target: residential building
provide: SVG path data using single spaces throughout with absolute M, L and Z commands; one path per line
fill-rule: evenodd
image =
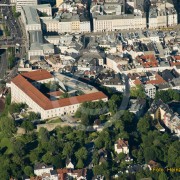
M 75 170 L 69 169 L 63 168 L 65 169 L 57 169 L 59 180 L 69 179 L 73 179 L 71 178 L 78 180 L 86 180 L 87 178 L 86 179 L 87 173 L 87 169 L 81 169 Z
M 143 115 L 146 105 L 146 100 L 144 99 L 131 99 L 130 102 L 130 108 L 128 109 L 130 113 L 131 112 L 134 113 L 136 117 L 139 117 Z
M 125 65 L 127 65 L 129 63 L 129 59 L 128 58 L 124 58 L 117 55 L 107 55 L 106 60 L 106 66 L 108 69 L 113 70 L 116 72 L 114 73 L 118 73 L 120 72 L 119 67 Z
M 177 25 L 178 19 L 177 13 L 173 5 L 172 4 L 165 1 L 163 2 L 158 2 L 154 7 L 154 5 L 150 8 L 149 17 L 149 28 L 156 28 L 160 27 L 165 28 L 163 27 L 173 26 Z
M 66 168 L 69 169 L 74 169 L 74 165 L 71 160 L 71 159 L 68 158 L 66 161 Z
M 150 84 L 145 84 L 144 87 L 146 95 L 150 98 L 154 99 L 156 92 L 156 87 L 154 85 Z
M 98 76 L 97 81 L 100 84 L 106 87 L 108 87 L 114 89 L 115 91 L 124 92 L 125 88 L 125 85 L 122 79 L 122 75 L 120 73 L 116 74 L 110 72 L 108 73 L 107 71 L 106 73 L 102 73 Z
M 53 171 L 53 166 L 48 166 L 44 163 L 39 163 L 35 165 L 34 170 L 34 174 L 37 176 L 41 176 L 45 173 L 48 173 L 49 174 L 52 169 Z
M 124 14 L 123 8 L 123 5 L 115 2 L 113 3 L 109 3 L 107 2 L 102 5 L 98 4 L 92 4 L 90 9 L 91 15 L 93 19 L 93 31 L 96 32 L 112 31 L 130 29 L 144 29 L 146 26 L 146 18 L 143 12 L 139 10 L 135 9 L 133 14 Z
M 160 99 L 158 101 L 154 101 L 151 106 L 149 110 L 149 112 L 153 119 L 157 119 L 169 129 L 170 129 L 171 133 L 173 133 L 177 136 L 180 137 L 180 115 L 176 112 L 174 112 L 170 105 L 166 104 Z M 177 103 L 176 107 L 179 106 Z
M 38 4 L 38 0 L 16 0 L 16 10 L 17 12 L 21 12 L 22 5 L 23 6 L 33 6 Z
M 126 141 L 122 139 L 118 139 L 116 143 L 114 145 L 115 151 L 117 154 L 121 153 L 128 154 L 129 152 L 129 148 L 128 141 Z
M 38 4 L 36 7 L 34 4 L 33 8 L 37 9 L 40 17 L 41 17 L 41 13 L 45 13 L 43 16 L 43 17 L 46 16 L 44 17 L 49 16 L 51 17 L 52 15 L 52 9 L 50 4 Z

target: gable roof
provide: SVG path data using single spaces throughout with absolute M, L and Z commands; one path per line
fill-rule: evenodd
M 23 77 L 24 76 L 30 80 L 35 79 L 39 79 L 43 80 L 42 77 L 43 76 L 47 78 L 53 76 L 49 73 L 43 73 L 43 75 L 39 77 L 38 76 L 38 71 L 33 73 L 35 73 L 35 75 L 26 73 L 24 73 L 23 72 L 23 76 L 20 74 L 13 79 L 12 82 L 13 83 L 26 94 L 43 109 L 46 110 L 62 107 L 71 105 L 76 104 L 82 103 L 87 101 L 91 101 L 100 100 L 108 97 L 103 93 L 101 92 L 100 91 L 88 94 L 81 95 L 68 98 L 58 99 L 60 100 L 54 100 L 54 101 L 49 99 L 41 92 L 26 79 Z M 45 71 L 44 69 L 43 71 Z
M 119 139 L 117 142 L 117 147 L 118 149 L 122 149 L 124 147 L 128 147 L 128 141 L 122 140 L 124 139 Z

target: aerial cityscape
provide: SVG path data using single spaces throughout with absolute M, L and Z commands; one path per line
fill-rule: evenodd
M 180 42 L 180 0 L 0 0 L 0 168 L 0 180 L 117 180 L 180 180 L 180 174 Z

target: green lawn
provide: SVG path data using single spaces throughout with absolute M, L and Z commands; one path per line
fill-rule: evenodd
M 7 149 L 5 153 L 8 154 L 10 154 L 12 151 L 12 143 L 11 143 L 9 138 L 2 138 L 0 142 L 0 148 L 8 147 L 7 148 Z
M 47 124 L 52 123 L 59 123 L 63 121 L 59 118 L 55 118 L 57 119 L 49 120 L 46 122 Z

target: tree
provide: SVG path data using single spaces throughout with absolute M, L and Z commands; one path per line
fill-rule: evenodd
M 180 145 L 179 141 L 174 141 L 176 142 L 173 142 L 170 146 L 168 150 L 168 166 L 170 167 L 174 167 L 176 166 L 175 162 L 176 164 L 176 160 L 179 156 L 180 158 L 180 153 L 179 148 L 180 150 Z
M 33 174 L 33 168 L 30 166 L 26 166 L 24 169 L 24 173 L 28 176 L 32 176 Z
M 166 174 L 167 173 L 161 172 L 159 175 L 158 180 L 168 180 L 168 178 Z
M 137 125 L 138 131 L 143 134 L 146 134 L 151 128 L 151 123 L 152 119 L 150 115 L 146 114 L 142 119 L 141 117 Z
M 52 158 L 52 154 L 49 152 L 47 152 L 47 153 L 43 155 L 42 159 L 44 163 L 49 164 L 51 163 Z
M 9 111 L 11 114 L 16 113 L 20 113 L 22 109 L 24 109 L 26 106 L 26 104 L 22 103 L 12 103 L 9 108 Z
M 12 153 L 15 155 L 17 155 L 21 157 L 25 154 L 25 145 L 21 140 L 17 139 L 13 139 L 12 142 Z
M 37 150 L 34 150 L 30 152 L 29 157 L 30 160 L 32 164 L 34 164 L 39 161 L 40 156 Z
M 81 123 L 85 126 L 91 125 L 90 124 L 90 116 L 88 114 L 84 113 L 81 115 Z
M 15 124 L 14 120 L 8 117 L 1 117 L 0 120 L 0 125 L 1 131 L 5 137 L 12 137 L 14 133 L 15 134 L 16 133 L 17 129 L 15 126 Z
M 29 114 L 27 118 L 29 119 L 27 120 L 34 121 L 32 120 L 36 120 L 40 117 L 39 116 L 37 113 L 33 112 L 29 112 Z
M 75 154 L 75 155 L 77 159 L 86 160 L 87 158 L 88 153 L 85 147 L 83 147 L 79 149 Z
M 42 143 L 50 141 L 49 140 L 49 131 L 48 133 L 47 129 L 43 128 L 44 127 L 41 127 L 38 134 L 39 141 Z
M 84 166 L 83 160 L 81 159 L 79 159 L 77 165 L 75 166 L 79 169 L 82 169 Z
M 62 158 L 60 154 L 50 157 L 52 158 L 52 163 L 55 168 L 63 168 L 64 166 Z
M 119 160 L 121 161 L 125 159 L 126 155 L 124 153 L 120 153 L 117 155 Z
M 97 150 L 96 149 L 93 153 L 92 160 L 93 164 L 97 165 L 99 161 L 99 158 Z
M 146 163 L 147 163 L 151 160 L 155 160 L 156 162 L 156 154 L 153 147 L 148 147 L 144 149 L 144 155 Z
M 6 97 L 5 104 L 9 106 L 11 103 L 11 93 L 8 93 Z
M 168 92 L 169 91 L 157 91 L 155 96 L 155 100 L 159 100 L 160 99 L 165 103 L 169 102 L 170 100 L 171 102 L 171 98 Z
M 26 133 L 33 130 L 34 128 L 33 123 L 27 120 L 24 120 L 21 126 L 25 129 Z
M 73 153 L 74 149 L 74 145 L 73 142 L 69 142 L 65 143 L 63 150 L 62 154 L 63 152 L 63 157 L 64 155 L 67 159 L 67 157 L 71 157 Z
M 147 98 L 146 97 L 145 91 L 142 85 L 138 85 L 134 88 L 131 88 L 130 93 L 131 97 L 139 98 L 143 99 Z

